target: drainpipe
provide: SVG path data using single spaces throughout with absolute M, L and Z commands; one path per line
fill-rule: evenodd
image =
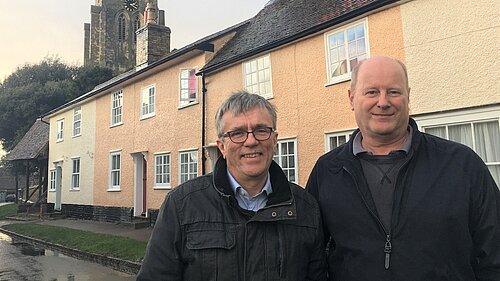
M 206 135 L 205 129 L 205 125 L 206 105 L 206 101 L 205 103 L 207 89 L 206 88 L 205 77 L 205 73 L 203 72 L 201 73 L 202 79 L 202 115 L 201 119 L 202 129 L 201 143 L 202 153 L 202 175 L 205 175 L 206 171 L 205 162 L 206 162 L 205 143 L 205 133 Z

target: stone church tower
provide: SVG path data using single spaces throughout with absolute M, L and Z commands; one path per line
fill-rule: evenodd
M 136 50 L 137 40 L 136 31 L 145 26 L 144 20 L 146 7 L 149 2 L 153 7 L 157 7 L 158 0 L 95 0 L 95 5 L 91 5 L 91 23 L 84 23 L 84 65 L 99 65 L 109 67 L 117 74 L 128 70 L 136 66 Z M 168 46 L 161 46 L 166 49 L 166 54 L 170 49 L 170 29 L 165 26 L 165 12 L 162 10 L 156 13 L 155 24 L 162 27 L 164 31 L 162 35 L 167 37 L 162 43 Z

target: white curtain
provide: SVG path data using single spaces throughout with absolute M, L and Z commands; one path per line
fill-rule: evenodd
M 478 154 L 486 163 L 492 175 L 499 186 L 500 186 L 500 127 L 498 121 L 491 121 L 493 122 L 476 123 L 474 124 L 475 144 L 476 148 L 475 150 Z

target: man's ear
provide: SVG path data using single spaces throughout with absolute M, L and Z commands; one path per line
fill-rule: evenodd
M 226 157 L 225 156 L 225 149 L 224 142 L 222 140 L 218 139 L 217 138 L 216 143 L 218 148 L 225 160 Z
M 349 103 L 351 107 L 351 110 L 354 111 L 354 102 L 353 104 L 354 93 L 350 90 L 352 89 L 348 89 L 348 95 Z

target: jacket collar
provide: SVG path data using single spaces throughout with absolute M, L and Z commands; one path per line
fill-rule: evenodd
M 410 155 L 412 151 L 416 149 L 420 143 L 421 139 L 421 135 L 419 130 L 417 124 L 413 118 L 409 118 L 409 125 L 412 129 L 411 147 L 408 152 Z M 348 150 L 346 154 L 345 152 L 347 151 L 342 151 L 341 155 L 346 156 L 348 157 L 346 158 L 353 158 L 355 157 L 353 152 L 354 140 L 354 136 L 355 136 L 361 131 L 358 127 L 352 134 L 353 137 L 348 141 L 347 145 L 346 145 L 341 149 Z
M 273 205 L 287 202 L 291 202 L 293 197 L 291 193 L 290 184 L 287 179 L 280 166 L 276 162 L 272 161 L 269 169 L 270 179 L 273 190 L 273 192 L 269 195 L 267 205 Z M 227 197 L 234 197 L 234 193 L 230 185 L 227 173 L 227 164 L 225 159 L 221 156 L 218 160 L 214 168 L 213 176 L 214 188 L 218 191 L 220 195 Z

